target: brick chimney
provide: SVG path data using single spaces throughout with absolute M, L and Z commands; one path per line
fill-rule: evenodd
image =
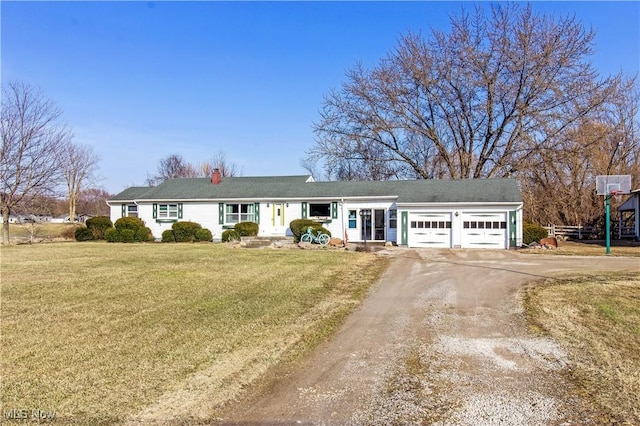
M 220 183 L 222 177 L 219 169 L 217 168 L 213 170 L 211 181 L 212 184 L 216 185 Z

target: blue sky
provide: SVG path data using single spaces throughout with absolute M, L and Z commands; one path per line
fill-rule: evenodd
M 313 123 L 318 120 L 323 95 L 345 82 L 345 71 L 359 61 L 368 66 L 376 65 L 395 45 L 399 35 L 409 30 L 420 31 L 427 37 L 431 28 L 448 30 L 449 16 L 460 12 L 462 6 L 472 8 L 474 3 L 446 2 L 21 2 L 1 1 L 1 82 L 18 79 L 39 87 L 64 111 L 64 118 L 75 134 L 75 142 L 92 146 L 100 158 L 100 185 L 114 194 L 131 185 L 143 185 L 148 174 L 154 173 L 160 159 L 177 152 L 190 162 L 198 164 L 223 151 L 245 176 L 304 174 L 300 161 L 314 144 Z M 640 2 L 533 2 L 534 11 L 560 15 L 573 14 L 587 26 L 596 29 L 596 52 L 591 61 L 604 76 L 622 71 L 630 76 L 640 72 Z

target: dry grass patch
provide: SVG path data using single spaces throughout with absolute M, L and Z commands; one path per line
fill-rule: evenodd
M 551 281 L 528 290 L 525 303 L 534 327 L 544 330 L 568 349 L 573 362 L 570 375 L 586 397 L 611 414 L 611 421 L 626 424 L 640 424 L 640 278 L 635 274 L 623 274 L 612 273 L 604 275 L 576 277 Z
M 231 250 L 222 245 L 204 244 L 146 244 L 67 243 L 2 248 L 1 325 L 2 408 L 21 408 L 55 411 L 64 424 L 112 424 L 134 419 L 152 422 L 210 418 L 216 407 L 291 353 L 301 353 L 335 326 L 336 318 L 341 318 L 358 303 L 368 285 L 376 280 L 386 262 L 372 254 L 320 251 Z
M 558 249 L 524 249 L 520 250 L 521 253 L 530 254 L 559 255 L 571 255 L 594 256 L 606 256 L 606 246 L 604 241 L 558 241 Z M 629 241 L 616 241 L 611 242 L 610 246 L 611 256 L 619 256 L 640 257 L 640 243 Z
M 10 237 L 11 243 L 27 243 L 31 241 L 35 242 L 50 241 L 63 238 L 69 238 L 73 240 L 75 228 L 85 226 L 80 224 L 60 223 L 14 223 L 9 225 Z M 2 230 L 3 226 L 0 222 L 0 233 Z

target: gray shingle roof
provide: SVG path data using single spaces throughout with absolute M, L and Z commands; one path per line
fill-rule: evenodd
M 397 199 L 397 203 L 436 203 L 459 202 L 475 203 L 502 202 L 522 202 L 521 195 L 516 181 L 512 179 L 435 180 L 389 181 L 353 181 L 307 182 L 308 176 L 272 176 L 268 177 L 223 177 L 221 184 L 213 185 L 209 178 L 189 178 L 171 179 L 155 187 L 136 187 L 130 188 L 111 198 L 111 202 L 135 200 L 140 201 L 205 200 L 259 199 L 291 199 L 377 197 L 386 197 Z

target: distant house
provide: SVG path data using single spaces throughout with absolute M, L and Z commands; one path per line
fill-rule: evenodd
M 620 238 L 635 238 L 636 240 L 640 240 L 640 189 L 631 191 L 629 198 L 618 207 L 619 217 L 619 222 Z
M 307 218 L 323 223 L 333 236 L 353 242 L 390 242 L 409 247 L 472 248 L 495 248 L 504 249 L 520 245 L 522 241 L 522 200 L 516 181 L 511 179 L 370 181 L 315 182 L 312 176 L 223 177 L 215 171 L 212 178 L 188 178 L 168 180 L 155 187 L 131 187 L 108 200 L 111 220 L 115 222 L 118 218 L 128 216 L 142 218 L 157 239 L 176 221 L 194 221 L 211 230 L 215 239 L 219 239 L 224 230 L 232 228 L 235 223 L 249 221 L 259 223 L 260 236 L 290 236 L 289 224 L 293 219 Z

